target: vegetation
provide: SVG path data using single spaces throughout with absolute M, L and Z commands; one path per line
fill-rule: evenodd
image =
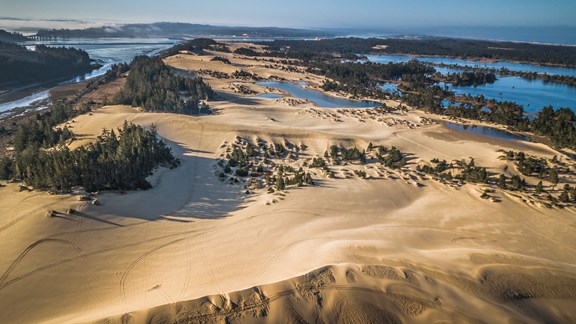
M 443 38 L 430 38 L 428 39 L 387 39 L 382 42 L 387 47 L 381 51 L 386 53 L 403 54 L 432 55 L 478 59 L 505 60 L 529 62 L 541 64 L 556 64 L 572 66 L 576 66 L 576 54 L 573 49 L 567 46 L 553 45 L 546 45 L 523 43 L 457 39 Z
M 183 114 L 190 114 L 209 113 L 208 107 L 200 104 L 200 100 L 206 100 L 214 98 L 214 93 L 210 87 L 199 77 L 195 78 L 191 78 L 174 75 L 161 59 L 157 57 L 152 58 L 145 56 L 139 56 L 134 59 L 130 65 L 130 71 L 125 84 L 121 91 L 117 93 L 117 102 L 134 106 L 141 106 L 147 111 L 180 113 Z
M 463 72 L 461 73 L 450 73 L 445 77 L 445 82 L 453 84 L 455 86 L 476 86 L 483 85 L 489 83 L 494 83 L 497 79 L 494 73 L 472 72 Z
M 21 42 L 28 41 L 29 39 L 23 35 L 19 33 L 11 33 L 4 30 L 0 29 L 0 42 Z
M 68 78 L 91 71 L 94 67 L 91 63 L 89 56 L 85 51 L 77 49 L 60 47 L 56 48 L 49 47 L 42 45 L 37 45 L 35 51 L 28 50 L 26 47 L 15 44 L 0 41 L 0 78 L 0 85 L 9 86 L 14 86 L 32 82 L 36 83 L 50 80 Z
M 14 159 L 4 158 L 0 160 L 0 178 L 5 180 L 12 179 L 20 180 L 36 189 L 48 190 L 62 193 L 69 192 L 73 186 L 81 186 L 89 191 L 147 189 L 151 185 L 145 180 L 155 167 L 162 166 L 173 168 L 179 164 L 178 160 L 174 158 L 169 147 L 161 140 L 157 136 L 155 129 L 148 130 L 136 125 L 126 123 L 118 132 L 119 136 L 113 131 L 104 130 L 95 142 L 71 151 L 64 145 L 44 147 L 45 141 L 33 140 L 28 142 L 24 148 L 16 147 Z M 28 128 L 36 129 L 32 124 L 27 123 L 22 125 L 18 133 L 32 133 Z M 55 138 L 58 130 L 54 130 L 47 138 Z M 42 120 L 43 124 L 49 124 L 48 120 Z M 42 130 L 39 134 L 45 135 Z
M 398 169 L 405 165 L 407 161 L 400 150 L 393 146 L 389 149 L 383 146 L 378 146 L 378 152 L 376 156 L 379 161 L 387 167 L 394 169 Z

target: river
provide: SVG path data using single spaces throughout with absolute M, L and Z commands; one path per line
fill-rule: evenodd
M 21 107 L 25 107 L 49 99 L 49 89 L 55 86 L 76 83 L 91 79 L 105 74 L 110 67 L 115 64 L 130 62 L 135 56 L 142 55 L 146 55 L 153 56 L 175 44 L 178 40 L 166 39 L 110 38 L 90 39 L 78 38 L 65 40 L 36 42 L 27 42 L 23 44 L 30 49 L 34 49 L 35 45 L 42 44 L 52 47 L 72 47 L 81 49 L 86 51 L 95 62 L 102 66 L 89 73 L 77 76 L 66 81 L 57 83 L 47 83 L 36 85 L 31 88 L 25 88 L 7 93 L 0 96 L 0 100 L 4 97 L 10 97 L 10 101 L 4 102 L 0 104 L 0 113 Z

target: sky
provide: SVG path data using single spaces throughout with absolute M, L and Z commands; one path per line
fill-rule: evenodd
M 170 21 L 222 25 L 251 26 L 268 26 L 306 28 L 378 28 L 423 26 L 576 26 L 576 0 L 393 0 L 291 0 L 285 1 L 271 0 L 82 0 L 0 0 L 0 19 L 16 25 L 25 23 L 23 21 L 2 19 L 2 17 L 43 20 L 77 20 L 78 24 L 148 22 Z M 72 22 L 52 22 L 58 27 Z

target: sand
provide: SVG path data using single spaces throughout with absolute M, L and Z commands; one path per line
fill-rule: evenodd
M 498 204 L 481 198 L 482 185 L 447 186 L 413 171 L 420 160 L 475 158 L 476 164 L 488 167 L 491 172 L 503 172 L 508 163 L 499 159 L 499 149 L 515 149 L 550 158 L 561 154 L 542 144 L 512 142 L 482 138 L 448 129 L 440 123 L 426 123 L 424 118 L 438 118 L 416 111 L 396 111 L 377 117 L 349 110 L 322 109 L 309 104 L 291 105 L 286 100 L 260 99 L 234 92 L 230 84 L 239 80 L 221 80 L 204 76 L 222 98 L 210 103 L 216 114 L 201 117 L 142 112 L 127 106 L 108 106 L 75 119 L 73 131 L 82 135 L 72 148 L 89 142 L 104 128 L 120 127 L 125 120 L 146 126 L 154 124 L 183 163 L 175 170 L 160 170 L 150 179 L 155 188 L 147 191 L 98 194 L 99 207 L 69 195 L 52 196 L 41 192 L 19 192 L 16 183 L 0 188 L 0 314 L 3 322 L 46 323 L 89 322 L 109 323 L 222 322 L 338 322 L 347 323 L 416 322 L 576 322 L 576 249 L 574 208 L 546 208 L 521 195 L 497 190 Z M 315 173 L 316 184 L 269 194 L 262 190 L 246 194 L 242 184 L 231 185 L 215 177 L 215 163 L 237 136 L 251 141 L 288 142 L 309 147 L 295 164 L 322 154 L 332 144 L 364 148 L 369 144 L 395 146 L 413 157 L 405 170 L 396 171 L 353 165 L 342 167 L 336 180 Z M 232 65 L 209 61 L 209 57 L 179 54 L 166 62 L 181 69 L 210 69 L 230 73 L 240 68 L 265 77 L 275 75 L 291 80 L 321 81 L 316 76 L 263 68 L 263 63 L 218 52 L 231 58 Z M 364 168 L 370 179 L 343 176 L 345 169 Z M 259 94 L 268 90 L 242 81 Z M 46 217 L 47 210 L 59 211 L 56 217 Z M 67 215 L 68 208 L 79 212 Z

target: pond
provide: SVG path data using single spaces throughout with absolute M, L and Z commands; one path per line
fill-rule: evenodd
M 529 137 L 514 134 L 500 129 L 484 126 L 468 125 L 454 124 L 456 123 L 446 122 L 445 124 L 447 128 L 472 134 L 498 139 L 510 141 L 529 141 Z
M 366 101 L 357 101 L 329 96 L 321 92 L 304 88 L 295 84 L 287 82 L 282 82 L 269 81 L 265 82 L 256 82 L 257 85 L 265 86 L 281 90 L 290 93 L 290 95 L 297 98 L 309 100 L 320 107 L 329 108 L 372 108 L 381 106 L 381 103 Z

